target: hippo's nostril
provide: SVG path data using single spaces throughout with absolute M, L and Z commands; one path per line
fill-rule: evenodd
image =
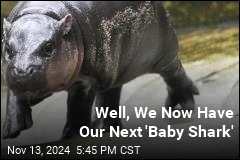
M 27 72 L 28 76 L 32 76 L 33 75 L 37 72 L 38 68 L 36 67 L 29 67 L 27 70 Z
M 12 71 L 12 76 L 18 78 L 18 77 L 22 77 L 25 76 L 25 72 L 24 72 L 16 67 L 14 67 Z
M 19 73 L 17 68 L 14 68 L 12 72 L 12 75 L 16 77 Z
M 32 68 L 33 67 L 29 68 L 27 72 L 29 74 L 27 75 L 32 75 L 34 73 L 34 69 Z

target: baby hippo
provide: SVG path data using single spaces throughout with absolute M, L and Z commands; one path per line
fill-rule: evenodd
M 17 4 L 3 24 L 3 46 L 2 73 L 6 80 L 8 88 L 6 119 L 3 128 L 3 138 L 14 138 L 18 136 L 22 130 L 29 129 L 32 125 L 31 107 L 56 92 L 64 90 L 68 91 L 67 108 L 67 121 L 63 133 L 63 138 L 70 138 L 79 135 L 79 130 L 81 126 L 90 126 L 94 128 L 103 128 L 107 129 L 118 126 L 122 127 L 121 120 L 118 118 L 95 119 L 91 122 L 91 113 L 93 103 L 96 97 L 96 106 L 101 107 L 110 107 L 110 110 L 116 110 L 119 106 L 119 102 L 122 86 L 126 83 L 141 75 L 148 73 L 156 73 L 162 76 L 167 85 L 168 95 L 166 102 L 166 107 L 175 107 L 178 103 L 185 110 L 194 108 L 194 100 L 193 95 L 199 94 L 198 90 L 187 76 L 178 57 L 178 41 L 174 30 L 169 20 L 168 15 L 161 2 L 137 1 L 93 1 L 89 2 L 83 1 L 24 1 Z

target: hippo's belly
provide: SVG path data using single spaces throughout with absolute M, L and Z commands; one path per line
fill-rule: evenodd
M 159 60 L 161 56 L 162 44 L 161 34 L 159 30 L 159 25 L 155 24 L 149 26 L 141 33 L 135 33 L 137 34 L 132 33 L 131 35 L 124 37 L 122 37 L 122 41 L 118 44 L 116 45 L 121 45 L 119 62 L 117 63 L 119 64 L 116 79 L 114 85 L 119 85 L 125 83 L 126 83 L 143 74 L 148 73 L 151 71 L 153 65 Z

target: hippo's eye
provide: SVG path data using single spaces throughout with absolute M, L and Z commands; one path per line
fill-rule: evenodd
M 44 50 L 44 54 L 46 57 L 50 57 L 54 55 L 55 51 L 55 50 L 54 46 L 52 42 L 49 42 L 45 45 Z
M 14 56 L 14 54 L 9 45 L 6 45 L 5 48 L 6 55 L 6 59 L 11 60 Z

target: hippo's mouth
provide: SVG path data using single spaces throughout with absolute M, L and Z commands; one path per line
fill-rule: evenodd
M 27 99 L 32 99 L 38 97 L 40 92 L 38 91 L 33 91 L 35 92 L 31 91 L 27 91 L 27 90 L 23 92 L 22 95 L 23 96 L 29 98 Z
M 19 92 L 15 92 L 18 97 L 25 100 L 28 100 L 29 102 L 33 100 L 40 99 L 44 97 L 48 97 L 48 96 L 50 93 L 42 91 L 34 91 L 24 90 L 26 91 Z
M 41 95 L 41 92 L 39 90 L 35 91 L 28 90 L 24 89 L 19 90 L 15 89 L 12 89 L 12 90 L 16 96 L 17 96 L 21 99 L 29 100 L 37 98 Z

